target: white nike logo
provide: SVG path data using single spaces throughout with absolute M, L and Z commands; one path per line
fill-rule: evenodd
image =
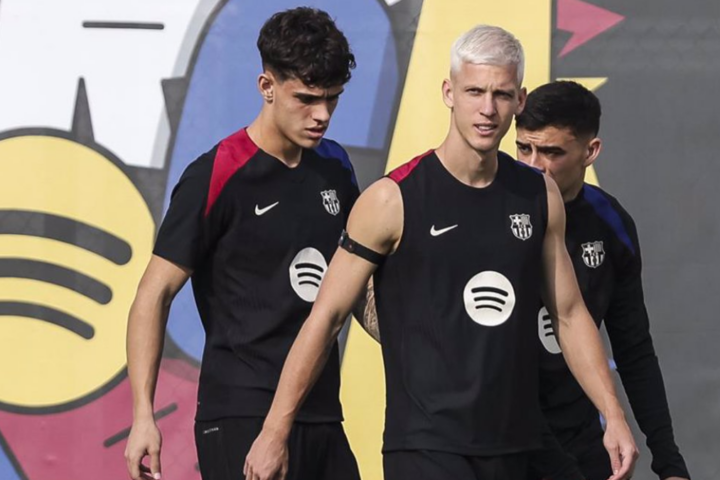
M 263 208 L 258 208 L 260 207 L 256 204 L 255 209 L 255 213 L 258 217 L 266 213 L 273 208 L 279 204 L 279 202 L 275 202 L 275 203 Z
M 451 226 L 437 230 L 436 230 L 434 225 L 432 226 L 430 230 L 430 234 L 435 237 L 445 233 L 459 226 L 456 224 Z

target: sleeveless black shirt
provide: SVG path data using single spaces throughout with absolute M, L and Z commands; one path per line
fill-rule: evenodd
M 384 451 L 405 450 L 435 450 L 467 455 L 495 455 L 528 450 L 539 446 L 537 314 L 542 272 L 542 249 L 547 221 L 547 195 L 543 175 L 499 152 L 497 178 L 486 188 L 473 188 L 460 182 L 446 170 L 432 150 L 393 171 L 388 176 L 400 185 L 404 209 L 404 229 L 398 248 L 375 273 L 374 279 L 387 386 L 387 400 Z

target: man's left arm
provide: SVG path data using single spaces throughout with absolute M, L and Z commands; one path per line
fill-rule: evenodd
M 583 301 L 565 244 L 565 213 L 561 195 L 554 181 L 546 177 L 548 202 L 548 218 L 543 250 L 544 283 L 543 300 L 553 320 L 564 356 L 571 371 L 583 389 L 608 422 L 603 442 L 610 456 L 613 473 L 611 480 L 628 479 L 631 475 L 638 451 L 618 400 L 598 331 Z
M 651 467 L 660 479 L 680 480 L 689 478 L 688 470 L 675 442 L 667 398 L 662 375 L 650 332 L 648 314 L 645 306 L 641 276 L 641 258 L 635 225 L 628 216 L 625 220 L 632 242 L 632 250 L 624 246 L 625 256 L 618 263 L 614 289 L 605 319 L 606 327 L 613 351 L 615 361 L 635 417 L 646 438 L 653 457 Z
M 378 321 L 372 276 L 364 291 L 355 305 L 352 312 L 356 320 L 369 335 L 380 344 L 380 335 Z

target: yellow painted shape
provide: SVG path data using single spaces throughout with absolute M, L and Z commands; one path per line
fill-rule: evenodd
M 345 429 L 361 470 L 362 480 L 382 479 L 381 450 L 384 423 L 385 393 L 384 370 L 380 345 L 371 337 L 353 320 L 350 328 L 341 370 L 342 380 L 341 397 L 345 418 Z
M 386 168 L 389 171 L 431 148 L 437 147 L 445 137 L 449 124 L 449 111 L 442 101 L 441 90 L 442 81 L 449 73 L 451 45 L 457 37 L 479 23 L 499 25 L 515 34 L 524 45 L 526 57 L 525 85 L 530 89 L 550 81 L 551 12 L 552 4 L 551 0 L 509 0 L 502 2 L 486 0 L 425 0 L 421 13 Z M 363 480 L 382 480 L 381 451 L 385 404 L 384 376 L 379 347 L 359 327 L 352 325 L 343 362 L 341 395 L 346 419 L 345 426 L 351 445 L 357 457 Z M 515 133 L 512 127 L 502 145 L 503 150 L 515 155 Z
M 94 226 L 126 241 L 132 247 L 132 258 L 126 265 L 120 265 L 79 247 L 54 240 L 22 235 L 0 235 L 0 258 L 20 258 L 60 265 L 85 274 L 109 286 L 113 295 L 108 305 L 100 304 L 73 290 L 42 281 L 16 278 L 0 278 L 0 301 L 29 303 L 53 308 L 76 317 L 94 327 L 94 337 L 85 339 L 66 329 L 41 320 L 17 316 L 0 317 L 0 362 L 3 380 L 0 384 L 0 402 L 21 407 L 44 407 L 60 405 L 80 399 L 102 387 L 122 372 L 125 366 L 125 335 L 128 311 L 140 277 L 151 255 L 155 226 L 147 205 L 135 186 L 119 168 L 100 153 L 70 140 L 47 136 L 36 135 L 14 137 L 0 141 L 0 219 L 4 210 L 22 210 L 54 214 Z

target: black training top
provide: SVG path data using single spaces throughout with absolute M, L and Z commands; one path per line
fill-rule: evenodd
M 675 441 L 662 377 L 649 329 L 649 321 L 643 298 L 640 249 L 635 225 L 631 217 L 613 197 L 596 186 L 585 185 L 576 199 L 566 204 L 567 223 L 566 232 L 566 243 L 584 300 L 590 313 L 598 326 L 604 321 L 612 347 L 615 361 L 638 424 L 647 437 L 647 443 L 653 455 L 652 468 L 662 479 L 671 476 L 688 477 L 687 469 Z M 599 424 L 598 413 L 567 367 L 554 336 L 547 311 L 543 309 L 538 315 L 538 331 L 541 342 L 541 406 L 550 426 L 560 442 L 567 448 L 578 442 L 584 442 L 583 438 L 598 438 L 597 435 L 583 435 L 583 431 L 597 429 Z
M 335 142 L 324 139 L 316 150 L 303 150 L 300 163 L 293 169 L 258 148 L 243 129 L 227 138 L 189 165 L 173 192 L 169 209 L 159 231 L 154 253 L 176 264 L 192 269 L 192 284 L 195 298 L 206 333 L 199 388 L 197 420 L 208 420 L 231 416 L 265 416 L 270 407 L 286 356 L 311 308 L 350 211 L 359 194 L 356 180 L 346 152 Z M 299 421 L 322 422 L 343 420 L 339 399 L 339 358 L 336 344 L 325 368 L 297 417 Z
M 494 455 L 531 449 L 539 446 L 539 411 L 537 399 L 537 363 L 536 316 L 541 282 L 542 250 L 547 222 L 547 197 L 544 176 L 500 152 L 496 179 L 484 189 L 464 185 L 446 170 L 432 150 L 388 174 L 400 187 L 404 211 L 403 234 L 396 252 L 388 257 L 374 277 L 379 322 L 386 376 L 387 401 L 384 450 L 435 450 L 467 455 Z

